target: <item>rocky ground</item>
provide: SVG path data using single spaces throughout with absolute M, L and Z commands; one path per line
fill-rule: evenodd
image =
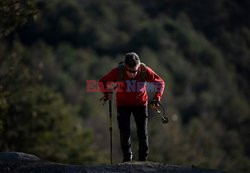
M 6 153 L 5 151 L 0 154 L 0 173 L 95 173 L 99 172 L 108 173 L 140 173 L 144 172 L 151 173 L 155 172 L 160 173 L 223 173 L 223 171 L 216 170 L 212 170 L 204 169 L 192 166 L 190 167 L 178 166 L 174 166 L 160 163 L 150 162 L 130 162 L 113 165 L 88 166 L 84 165 L 68 165 L 49 162 L 41 160 L 36 156 L 23 153 L 11 152 Z

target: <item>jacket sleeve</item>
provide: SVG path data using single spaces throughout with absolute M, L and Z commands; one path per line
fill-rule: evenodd
M 107 90 L 111 87 L 115 85 L 115 83 L 118 79 L 118 68 L 115 68 L 113 69 L 108 73 L 101 78 L 98 82 L 98 85 L 102 93 L 105 95 L 109 92 L 113 91 L 111 90 Z
M 154 82 L 155 88 L 155 94 L 154 99 L 157 99 L 155 100 L 160 101 L 163 94 L 165 88 L 165 84 L 164 80 L 151 69 L 152 68 L 147 67 L 147 77 L 148 75 L 147 80 L 149 82 Z

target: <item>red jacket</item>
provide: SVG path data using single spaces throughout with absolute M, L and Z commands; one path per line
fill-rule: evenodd
M 124 67 L 122 70 L 123 70 L 123 77 L 122 81 L 123 85 L 118 85 L 116 96 L 117 107 L 118 106 L 132 106 L 147 105 L 148 103 L 147 86 L 146 88 L 145 82 L 154 82 L 155 86 L 154 88 L 150 87 L 151 91 L 155 89 L 155 94 L 154 99 L 160 101 L 162 95 L 165 87 L 165 84 L 162 78 L 155 73 L 151 68 L 147 67 L 146 68 L 146 79 L 143 79 L 141 69 L 143 67 L 139 67 L 137 75 L 133 79 L 129 78 Z M 119 71 L 118 67 L 117 67 L 113 69 L 107 74 L 100 79 L 98 84 L 101 89 L 101 84 L 104 84 L 104 87 L 106 87 L 108 82 L 117 82 L 118 80 L 118 75 Z M 101 91 L 105 94 L 107 94 L 107 92 L 103 91 Z

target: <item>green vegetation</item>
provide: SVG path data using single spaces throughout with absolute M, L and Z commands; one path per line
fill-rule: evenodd
M 250 168 L 249 132 L 250 120 L 250 95 L 248 78 L 250 63 L 250 35 L 249 2 L 245 1 L 206 0 L 201 2 L 196 0 L 189 2 L 182 0 L 175 1 L 167 0 L 154 1 L 130 0 L 125 1 L 97 0 L 86 1 L 76 0 L 66 1 L 56 0 L 52 1 L 38 1 L 35 9 L 34 5 L 28 6 L 21 6 L 25 14 L 22 18 L 2 11 L 8 6 L 7 1 L 1 1 L 0 6 L 1 32 L 0 61 L 0 151 L 11 151 L 16 150 L 36 154 L 45 159 L 61 162 L 74 163 L 109 163 L 108 116 L 108 110 L 99 103 L 100 93 L 86 93 L 86 80 L 97 80 L 124 59 L 125 52 L 134 51 L 138 53 L 144 63 L 151 67 L 165 79 L 167 86 L 162 101 L 164 105 L 168 107 L 169 118 L 173 121 L 166 126 L 160 124 L 160 120 L 151 112 L 149 125 L 151 153 L 149 160 L 173 164 L 192 165 L 221 169 L 233 172 L 247 172 Z M 114 146 L 114 157 L 116 163 L 120 161 L 120 154 L 118 130 L 115 123 Z M 13 18 L 9 24 L 5 18 L 7 14 Z M 36 14 L 36 20 L 30 19 Z M 22 27 L 16 27 L 26 22 Z
M 34 0 L 25 0 L 27 1 L 21 0 L 1 0 L 0 3 L 0 37 L 5 36 L 6 36 L 16 28 L 21 25 L 22 25 L 27 22 L 28 19 L 32 17 L 33 18 L 35 18 L 36 14 L 35 4 Z

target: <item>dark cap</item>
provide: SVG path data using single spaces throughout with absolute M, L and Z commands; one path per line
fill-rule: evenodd
M 126 54 L 125 57 L 125 64 L 129 66 L 130 67 L 134 67 L 139 64 L 140 64 L 140 60 L 138 55 L 137 54 L 133 52 L 130 52 Z

